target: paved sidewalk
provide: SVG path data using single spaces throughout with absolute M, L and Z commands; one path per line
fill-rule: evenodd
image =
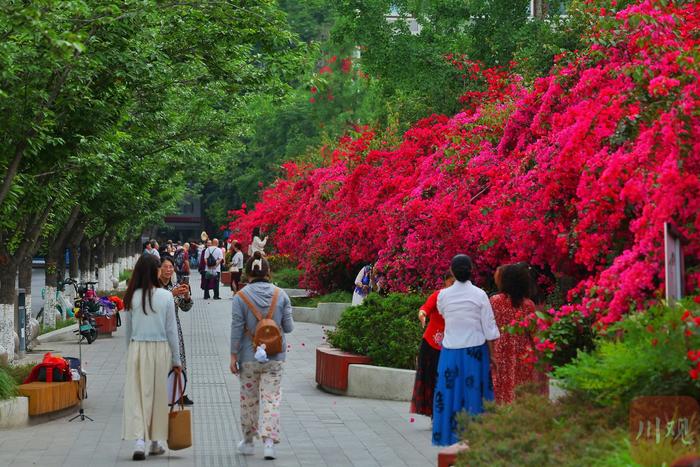
M 278 460 L 263 461 L 260 442 L 255 456 L 245 457 L 236 454 L 235 449 L 240 438 L 238 381 L 228 370 L 230 319 L 230 292 L 222 290 L 222 301 L 201 300 L 201 291 L 195 290 L 196 303 L 191 313 L 181 313 L 186 343 L 190 381 L 188 393 L 193 398 L 194 446 L 190 449 L 147 460 L 148 465 L 207 466 L 419 466 L 436 465 L 437 449 L 430 445 L 430 425 L 428 419 L 408 414 L 408 403 L 371 400 L 334 396 L 318 390 L 315 384 L 315 347 L 324 341 L 322 326 L 299 323 L 288 339 L 289 348 L 283 381 L 282 426 L 282 441 L 277 447 Z M 64 413 L 58 418 L 21 429 L 0 431 L 0 466 L 85 466 L 131 465 L 132 443 L 120 440 L 123 396 L 125 345 L 121 328 L 113 338 L 99 338 L 93 345 L 83 345 L 83 357 L 88 373 L 88 399 L 84 401 L 85 413 L 94 418 L 95 422 L 68 422 L 74 411 Z M 46 343 L 40 351 L 55 351 L 67 356 L 78 356 L 77 344 L 71 343 Z

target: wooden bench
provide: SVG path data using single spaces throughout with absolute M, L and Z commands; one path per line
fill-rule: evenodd
M 316 348 L 316 383 L 325 388 L 343 391 L 347 390 L 348 382 L 348 366 L 351 364 L 370 364 L 372 360 L 368 357 L 347 352 L 328 346 L 320 346 Z
M 441 450 L 438 454 L 438 467 L 449 467 L 453 466 L 457 464 L 457 457 L 459 453 L 468 450 L 468 445 L 465 443 L 457 443 Z
M 29 401 L 28 411 L 30 416 L 40 415 L 58 411 L 77 405 L 79 402 L 79 395 L 84 394 L 85 382 L 84 376 L 80 381 L 58 382 L 34 382 L 20 385 L 18 388 L 19 392 L 22 396 L 28 397 Z

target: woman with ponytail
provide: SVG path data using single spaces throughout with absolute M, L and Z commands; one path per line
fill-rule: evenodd
M 238 452 L 244 455 L 252 455 L 254 451 L 254 438 L 262 437 L 265 459 L 272 459 L 276 457 L 274 445 L 279 442 L 281 390 L 281 381 L 287 346 L 284 334 L 292 332 L 294 326 L 290 299 L 284 291 L 271 284 L 269 263 L 260 251 L 256 251 L 246 264 L 246 274 L 250 283 L 234 296 L 232 305 L 231 346 L 230 371 L 240 377 L 240 392 L 241 424 L 243 437 L 238 446 Z M 263 330 L 275 336 L 274 345 L 259 344 L 264 339 Z M 262 402 L 263 408 L 262 424 L 259 421 L 259 407 Z

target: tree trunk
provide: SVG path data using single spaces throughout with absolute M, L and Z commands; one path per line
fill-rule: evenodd
M 19 288 L 24 289 L 25 297 L 24 303 L 27 309 L 27 321 L 28 323 L 31 316 L 34 316 L 32 308 L 32 256 L 26 256 L 19 266 Z
M 55 327 L 56 321 L 57 292 L 58 278 L 57 253 L 55 247 L 51 246 L 48 250 L 46 258 L 45 275 L 45 282 L 44 303 L 42 321 L 47 327 Z M 63 261 L 63 257 L 59 260 Z
M 80 242 L 79 247 L 78 265 L 80 270 L 80 281 L 85 282 L 89 280 L 89 273 L 92 253 L 91 244 L 91 240 L 85 236 L 84 236 Z
M 79 276 L 79 264 L 78 259 L 80 252 L 79 244 L 73 243 L 69 246 L 70 250 L 70 256 L 69 277 L 77 279 Z
M 97 268 L 97 290 L 106 290 L 106 268 L 107 254 L 106 235 L 104 234 L 98 237 L 97 250 L 97 262 L 96 260 Z
M 18 267 L 16 262 L 10 261 L 0 266 L 0 360 L 2 354 L 5 353 L 9 361 L 13 361 L 15 349 L 14 346 L 14 318 L 17 294 L 16 283 Z

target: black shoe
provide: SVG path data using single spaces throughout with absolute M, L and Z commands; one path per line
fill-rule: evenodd
M 185 395 L 182 397 L 183 403 L 186 406 L 191 406 L 195 403 L 187 396 Z
M 222 298 L 218 297 L 215 297 L 212 299 L 216 300 L 220 300 Z
M 145 451 L 134 451 L 133 453 L 132 460 L 137 461 L 145 460 L 146 456 L 145 455 Z

